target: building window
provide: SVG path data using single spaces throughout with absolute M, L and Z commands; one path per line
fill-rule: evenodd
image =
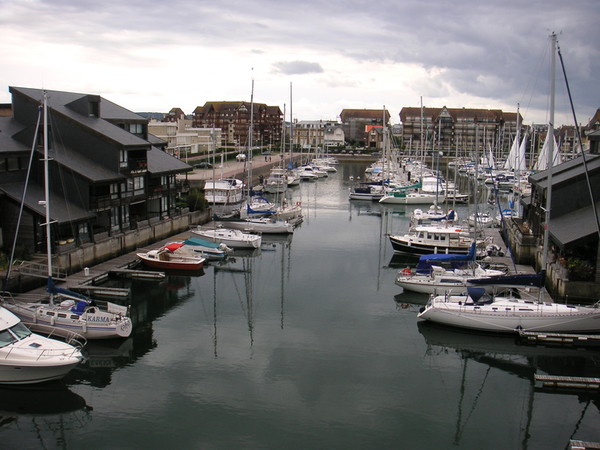
M 133 183 L 133 187 L 134 195 L 139 195 L 144 194 L 144 189 L 145 185 L 143 176 L 137 176 L 139 177 L 134 177 L 132 181 Z
M 124 228 L 129 226 L 130 218 L 129 209 L 129 205 L 123 205 L 120 207 L 121 211 L 121 221 L 123 225 Z
M 141 135 L 143 134 L 143 128 L 142 124 L 131 123 L 133 124 L 129 124 L 129 130 L 132 134 Z
M 111 219 L 111 230 L 114 231 L 118 231 L 119 229 L 119 209 L 118 207 L 114 207 L 112 208 L 111 209 L 111 216 L 110 221 Z
M 110 198 L 113 199 L 118 199 L 119 197 L 119 187 L 118 183 L 111 183 L 110 186 Z
M 127 150 L 120 150 L 120 162 L 119 166 L 122 167 L 127 167 L 128 165 L 128 154 Z

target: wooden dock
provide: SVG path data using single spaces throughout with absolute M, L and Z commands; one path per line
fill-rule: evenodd
M 589 450 L 600 449 L 600 443 L 596 442 L 590 442 L 578 440 L 570 440 L 569 445 L 569 449 L 572 450 Z
M 525 331 L 519 331 L 519 337 L 522 343 L 555 345 L 567 345 L 592 347 L 600 345 L 600 335 L 577 334 L 557 333 L 531 332 Z
M 535 382 L 541 382 L 543 388 L 572 389 L 596 390 L 600 389 L 600 378 L 582 377 L 559 376 L 547 375 L 539 375 L 535 374 Z

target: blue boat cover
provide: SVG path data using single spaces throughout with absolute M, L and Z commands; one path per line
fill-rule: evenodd
M 189 238 L 182 242 L 187 245 L 200 246 L 208 247 L 209 248 L 218 249 L 220 245 L 221 244 L 209 241 L 194 237 Z
M 543 285 L 543 277 L 539 274 L 516 274 L 512 275 L 503 275 L 486 277 L 475 279 L 470 279 L 469 282 L 478 285 L 497 285 L 521 287 L 519 286 L 542 287 Z

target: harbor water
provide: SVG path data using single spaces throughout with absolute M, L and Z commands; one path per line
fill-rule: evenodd
M 297 448 L 302 449 L 448 449 L 566 449 L 570 439 L 600 442 L 599 391 L 558 391 L 540 388 L 534 381 L 534 374 L 599 377 L 600 361 L 598 350 L 522 345 L 514 337 L 463 332 L 420 322 L 416 316 L 428 296 L 406 293 L 393 283 L 397 271 L 416 261 L 414 257 L 394 255 L 387 234 L 407 232 L 412 206 L 384 207 L 377 203 L 347 200 L 351 177 L 363 177 L 366 164 L 345 162 L 327 178 L 302 183 L 288 191 L 289 202 L 301 202 L 305 219 L 292 236 L 264 237 L 261 249 L 251 252 L 237 252 L 225 262 L 207 265 L 202 275 L 169 275 L 163 280 L 111 280 L 113 286 L 132 287 L 131 312 L 135 328 L 129 340 L 87 343 L 86 361 L 60 383 L 45 386 L 0 389 L 0 441 L 5 449 L 165 449 Z M 467 206 L 457 208 L 460 217 L 466 218 Z

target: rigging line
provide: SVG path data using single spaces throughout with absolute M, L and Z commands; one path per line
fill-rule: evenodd
M 3 284 L 3 289 L 4 291 L 8 290 L 8 284 L 11 273 L 18 240 L 17 238 L 23 213 L 26 195 L 34 157 L 36 147 L 38 140 L 39 131 L 42 115 L 42 110 L 40 106 L 39 111 L 38 120 L 36 124 L 27 172 L 23 188 L 22 198 L 19 211 L 16 227 L 15 236 L 12 247 L 8 266 Z
M 557 50 L 566 86 L 574 122 L 574 126 L 575 128 L 584 166 L 586 179 L 590 197 L 598 234 L 600 235 L 600 220 L 596 208 L 596 203 L 589 176 L 586 156 L 583 150 L 581 135 L 574 108 L 569 84 L 560 47 L 557 42 Z

